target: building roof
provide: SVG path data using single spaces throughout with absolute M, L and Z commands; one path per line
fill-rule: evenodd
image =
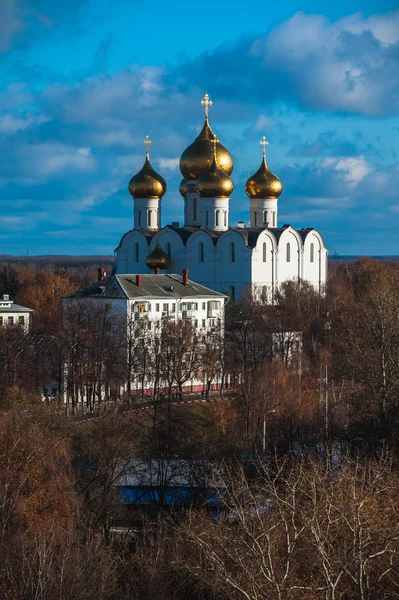
M 0 300 L 0 313 L 26 313 L 33 312 L 33 309 L 25 307 L 18 305 L 11 301 L 8 301 Z
M 120 299 L 149 298 L 171 298 L 213 297 L 224 298 L 226 296 L 188 279 L 187 285 L 183 285 L 182 276 L 174 274 L 142 274 L 140 288 L 136 283 L 136 274 L 123 274 L 119 275 L 113 274 L 103 280 L 82 288 L 65 297 L 68 298 L 97 298 Z

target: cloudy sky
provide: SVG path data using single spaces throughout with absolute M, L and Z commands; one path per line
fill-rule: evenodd
M 248 221 L 249 201 L 244 192 L 245 179 L 261 164 L 260 139 L 265 133 L 270 141 L 268 153 L 270 167 L 281 179 L 285 188 L 279 202 L 279 222 L 301 227 L 314 226 L 322 232 L 331 254 L 399 254 L 399 13 L 396 0 L 338 0 L 322 3 L 315 0 L 250 0 L 246 1 L 204 0 L 194 3 L 186 0 L 0 0 L 0 254 L 112 254 L 122 234 L 133 227 L 132 200 L 127 191 L 128 180 L 143 164 L 145 134 L 152 138 L 151 163 L 167 179 L 168 191 L 163 201 L 163 222 L 182 221 L 183 201 L 177 189 L 181 177 L 177 164 L 182 151 L 197 135 L 204 119 L 200 100 L 207 90 L 214 102 L 210 115 L 212 128 L 234 157 L 235 190 L 231 200 L 231 225 L 241 219 Z

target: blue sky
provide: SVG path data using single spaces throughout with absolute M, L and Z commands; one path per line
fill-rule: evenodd
M 214 102 L 210 115 L 213 130 L 233 154 L 235 191 L 231 199 L 231 225 L 241 219 L 248 221 L 249 201 L 244 191 L 245 179 L 258 168 L 261 158 L 260 139 L 265 133 L 269 139 L 268 155 L 270 168 L 282 179 L 284 190 L 279 202 L 279 222 L 301 227 L 314 226 L 322 232 L 331 254 L 399 254 L 399 159 L 397 145 L 399 130 L 399 13 L 396 2 L 337 1 L 333 3 L 253 0 L 242 2 L 204 0 L 197 4 L 180 1 L 95 0 L 0 0 L 0 254 L 111 254 L 124 233 L 132 227 L 132 200 L 127 191 L 128 180 L 144 163 L 144 135 L 152 137 L 151 161 L 169 184 L 163 203 L 163 224 L 183 218 L 183 201 L 178 192 L 179 181 L 178 158 L 203 125 L 202 96 L 207 90 Z

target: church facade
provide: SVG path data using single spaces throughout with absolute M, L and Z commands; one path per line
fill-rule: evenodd
M 320 233 L 312 228 L 295 229 L 287 224 L 280 226 L 278 222 L 278 200 L 282 190 L 281 180 L 269 170 L 266 158 L 266 137 L 261 141 L 263 155 L 260 167 L 246 182 L 245 191 L 248 197 L 249 227 L 241 221 L 235 226 L 229 225 L 229 199 L 234 187 L 231 177 L 234 163 L 229 152 L 217 139 L 209 124 L 209 107 L 212 103 L 207 93 L 202 103 L 205 107 L 205 123 L 198 137 L 183 153 L 180 160 L 180 168 L 183 178 L 179 188 L 184 200 L 184 226 L 174 223 L 162 227 L 161 220 L 162 199 L 166 192 L 166 182 L 151 166 L 148 148 L 151 142 L 146 138 L 146 157 L 144 167 L 129 181 L 129 189 L 134 201 L 134 228 L 124 235 L 116 251 L 116 270 L 117 274 L 140 273 L 178 273 L 188 268 L 191 280 L 216 291 L 229 294 L 238 299 L 247 291 L 258 294 L 264 301 L 272 302 L 275 291 L 284 281 L 302 279 L 308 281 L 318 292 L 323 292 L 327 275 L 327 251 Z

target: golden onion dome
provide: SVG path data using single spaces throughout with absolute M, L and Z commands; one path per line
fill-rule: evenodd
M 210 168 L 213 158 L 213 148 L 212 141 L 215 136 L 209 124 L 208 116 L 206 115 L 204 126 L 195 141 L 185 149 L 180 159 L 180 170 L 183 176 L 187 180 L 196 180 L 201 174 L 206 172 Z M 233 172 L 233 160 L 231 155 L 227 149 L 218 141 L 216 152 L 217 158 L 217 167 L 229 175 Z
M 180 194 L 181 194 L 183 198 L 186 198 L 186 188 L 187 188 L 185 179 L 182 179 L 182 180 L 179 187 Z
M 169 268 L 170 262 L 170 257 L 162 249 L 158 240 L 155 247 L 152 251 L 147 257 L 145 261 L 147 266 L 150 270 L 165 270 Z
M 145 163 L 142 169 L 130 179 L 128 187 L 130 194 L 135 198 L 154 198 L 159 199 L 166 193 L 167 187 L 166 183 L 162 176 L 155 171 L 150 163 L 148 150 L 147 150 Z
M 232 179 L 220 168 L 218 168 L 217 163 L 216 152 L 209 170 L 198 177 L 197 184 L 197 192 L 201 198 L 229 198 L 234 189 L 234 185 Z
M 261 165 L 257 172 L 250 177 L 247 181 L 245 187 L 246 194 L 253 199 L 277 199 L 282 192 L 282 183 L 280 179 L 269 170 L 266 159 L 266 147 L 268 143 L 264 135 L 261 145 L 263 146 L 263 157 Z

